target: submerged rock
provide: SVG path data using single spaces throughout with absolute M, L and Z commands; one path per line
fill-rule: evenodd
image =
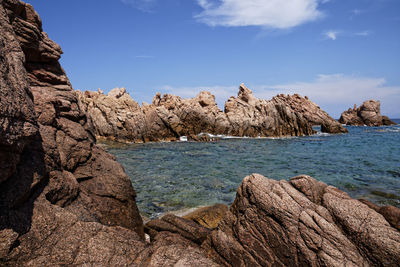
M 340 117 L 339 122 L 343 124 L 357 126 L 376 126 L 393 125 L 397 124 L 392 121 L 386 116 L 382 116 L 380 112 L 380 101 L 368 100 L 363 103 L 358 109 L 355 104 L 353 109 L 349 109 L 343 112 Z

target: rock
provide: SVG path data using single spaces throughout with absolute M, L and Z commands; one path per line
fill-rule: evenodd
M 363 203 L 350 198 L 347 194 L 333 187 L 317 181 L 309 176 L 301 176 L 292 178 L 289 182 L 270 180 L 258 174 L 254 174 L 245 178 L 237 193 L 237 197 L 226 216 L 207 242 L 203 243 L 203 248 L 208 249 L 208 254 L 219 264 L 234 266 L 343 266 L 349 265 L 360 266 L 396 266 L 400 260 L 400 232 L 391 226 L 383 216 Z
M 211 93 L 203 91 L 193 98 L 189 99 L 183 99 L 175 95 L 157 93 L 153 100 L 152 104 L 143 104 L 141 108 L 129 95 L 125 89 L 114 89 L 107 95 L 96 92 L 76 92 L 82 104 L 82 109 L 86 111 L 94 126 L 96 136 L 103 138 L 125 142 L 172 141 L 178 140 L 183 136 L 187 136 L 188 140 L 199 141 L 213 141 L 214 137 L 209 139 L 205 134 L 259 137 L 300 136 L 313 134 L 312 124 L 324 124 L 323 130 L 334 133 L 346 132 L 347 130 L 313 103 L 299 96 L 287 97 L 276 97 L 269 101 L 255 98 L 250 90 L 242 84 L 239 88 L 238 98 L 232 97 L 225 103 L 225 111 L 220 110 L 215 102 L 215 98 Z M 311 113 L 317 111 L 317 116 Z
M 304 98 L 297 94 L 292 95 L 285 95 L 281 94 L 273 98 L 278 102 L 282 102 L 287 105 L 293 110 L 302 114 L 310 124 L 315 125 L 321 125 L 321 131 L 328 133 L 346 133 L 349 131 L 331 117 L 316 104 L 310 100 L 306 97 Z
M 160 219 L 152 220 L 145 224 L 145 229 L 146 233 L 150 235 L 152 241 L 156 237 L 159 232 L 163 232 L 165 231 L 178 234 L 187 239 L 198 244 L 200 244 L 207 238 L 211 231 L 211 230 L 194 222 L 193 221 L 170 214 L 166 214 Z
M 150 247 L 142 252 L 137 258 L 135 262 L 136 266 L 148 266 L 152 267 L 165 266 L 175 266 L 179 267 L 188 266 L 197 266 L 206 267 L 210 266 L 214 267 L 219 266 L 209 258 L 201 247 L 178 234 L 163 231 L 156 235 Z
M 79 101 L 58 61 L 62 53 L 61 48 L 48 38 L 47 34 L 43 32 L 41 21 L 31 5 L 15 0 L 2 0 L 0 4 L 0 119 L 1 123 L 0 134 L 0 245 L 0 266 L 42 266 L 95 264 L 130 265 L 145 246 L 143 224 L 135 202 L 135 192 L 121 165 L 116 162 L 115 158 L 96 146 L 91 121 L 87 119 Z
M 212 229 L 216 228 L 221 220 L 225 217 L 225 214 L 228 210 L 228 206 L 224 204 L 214 204 L 216 205 L 196 209 L 196 210 L 190 213 L 183 216 L 183 218 L 194 221 L 195 222 L 205 227 Z
M 365 199 L 359 199 L 359 201 L 365 204 L 372 209 L 373 209 L 383 215 L 388 222 L 395 228 L 399 230 L 400 230 L 400 209 L 390 205 L 385 206 L 381 207 Z
M 0 40 L 0 138 L 0 184 L 7 180 L 15 171 L 21 154 L 24 149 L 34 138 L 38 131 L 32 96 L 27 78 L 27 74 L 24 65 L 25 58 L 8 18 L 6 11 L 2 7 L 0 10 L 0 27 L 1 31 Z
M 239 89 L 238 98 L 232 97 L 225 103 L 225 112 L 231 126 L 228 131 L 228 135 L 235 136 L 264 137 L 297 136 L 310 135 L 314 133 L 311 126 L 303 116 L 303 115 L 293 110 L 287 105 L 274 99 L 268 101 L 255 98 L 250 90 L 243 83 Z
M 376 126 L 393 125 L 397 124 L 392 121 L 386 116 L 382 116 L 380 112 L 380 101 L 368 100 L 363 103 L 358 109 L 355 104 L 353 109 L 349 109 L 343 112 L 340 117 L 339 122 L 343 124 L 357 126 L 364 126 L 362 125 L 371 126 Z

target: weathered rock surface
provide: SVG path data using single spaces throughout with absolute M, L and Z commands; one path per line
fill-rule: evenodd
M 0 250 L 0 265 L 37 266 L 64 264 L 70 264 L 118 262 L 124 256 L 123 262 L 129 262 L 137 253 L 126 256 L 123 250 L 134 245 L 136 253 L 143 245 L 143 225 L 135 203 L 135 193 L 121 165 L 110 155 L 96 146 L 91 124 L 80 108 L 77 97 L 58 61 L 62 52 L 59 46 L 49 39 L 43 31 L 40 18 L 30 5 L 16 0 L 2 0 L 0 4 L 0 137 Z
M 203 247 L 208 247 L 213 259 L 221 264 L 236 266 L 382 266 L 397 266 L 400 261 L 400 232 L 390 225 L 384 216 L 357 200 L 352 199 L 345 193 L 333 187 L 317 181 L 309 176 L 301 176 L 293 178 L 289 181 L 278 181 L 267 179 L 260 175 L 254 174 L 245 178 L 238 191 L 236 199 L 231 208 L 229 213 L 212 234 L 208 244 L 203 244 Z
M 282 102 L 289 107 L 295 111 L 301 113 L 305 117 L 307 121 L 313 125 L 321 125 L 321 131 L 328 133 L 346 133 L 349 131 L 345 128 L 317 105 L 306 97 L 302 97 L 298 94 L 290 95 L 285 95 L 281 94 L 273 98 L 275 100 L 278 102 Z
M 181 217 L 195 222 L 198 224 L 208 228 L 213 229 L 217 227 L 220 222 L 225 216 L 225 215 L 228 210 L 228 206 L 224 204 L 215 204 L 215 205 L 199 208 L 192 212 Z
M 162 97 L 158 93 L 154 98 L 151 105 L 145 103 L 141 106 L 130 97 L 124 88 L 112 90 L 107 96 L 100 92 L 77 92 L 84 109 L 93 122 L 96 136 L 113 140 L 123 141 L 140 142 L 167 140 L 177 140 L 183 136 L 188 136 L 188 140 L 208 141 L 207 136 L 203 135 L 197 138 L 202 133 L 207 133 L 215 135 L 224 135 L 258 137 L 302 136 L 313 134 L 312 125 L 322 125 L 322 131 L 332 133 L 342 133 L 348 131 L 314 103 L 297 95 L 289 96 L 279 95 L 268 101 L 255 98 L 250 90 L 242 84 L 237 97 L 232 97 L 226 102 L 224 111 L 220 110 L 216 104 L 214 96 L 208 92 L 202 92 L 193 99 L 182 99 L 177 96 L 166 94 Z
M 358 109 L 355 104 L 353 109 L 349 108 L 348 110 L 343 112 L 340 117 L 339 122 L 343 124 L 357 126 L 376 126 L 393 125 L 397 124 L 392 121 L 386 116 L 382 116 L 380 112 L 380 101 L 369 100 L 364 102 Z

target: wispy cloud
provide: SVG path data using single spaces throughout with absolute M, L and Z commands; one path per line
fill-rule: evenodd
M 133 7 L 143 12 L 152 12 L 157 0 L 120 0 L 122 3 Z
M 350 11 L 352 12 L 351 13 L 354 15 L 359 15 L 365 11 L 358 9 L 354 9 Z
M 327 1 L 325 0 L 271 0 L 267 1 L 263 0 L 253 0 L 249 1 L 237 0 L 197 0 L 198 4 L 204 9 L 201 13 L 195 16 L 197 20 L 210 26 L 224 26 L 228 27 L 249 26 L 259 26 L 267 28 L 282 29 L 288 29 L 303 24 L 307 22 L 314 21 L 324 16 L 323 12 L 318 9 L 319 4 Z
M 344 37 L 366 37 L 371 35 L 372 33 L 371 31 L 367 30 L 356 32 L 349 32 L 334 30 L 330 30 L 322 33 L 325 39 L 328 40 L 337 40 L 339 36 Z
M 278 94 L 292 94 L 297 93 L 304 96 L 308 96 L 310 99 L 318 104 L 332 116 L 338 118 L 342 112 L 355 104 L 359 105 L 364 101 L 370 99 L 381 100 L 382 113 L 391 116 L 400 117 L 400 112 L 398 109 L 398 103 L 400 103 L 400 86 L 388 86 L 384 78 L 373 78 L 356 76 L 352 75 L 337 74 L 321 75 L 317 76 L 315 80 L 307 82 L 299 82 L 271 85 L 254 85 L 250 87 L 258 98 L 265 99 L 269 99 Z M 238 85 L 230 86 L 209 86 L 187 87 L 180 87 L 164 86 L 163 88 L 169 93 L 175 94 L 185 98 L 189 97 L 193 97 L 201 91 L 207 90 L 214 94 L 218 105 L 223 108 L 225 101 L 231 96 L 236 96 L 238 91 Z
M 324 32 L 323 35 L 324 35 L 326 39 L 334 40 L 338 39 L 337 38 L 340 33 L 340 31 L 329 30 L 329 31 Z
M 154 57 L 155 56 L 145 55 L 139 55 L 135 56 L 135 58 L 140 59 L 153 59 Z
M 360 36 L 365 37 L 370 35 L 372 33 L 370 31 L 366 30 L 367 31 L 356 32 L 355 34 L 356 36 Z

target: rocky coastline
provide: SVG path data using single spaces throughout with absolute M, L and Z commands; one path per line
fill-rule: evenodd
M 400 255 L 399 209 L 391 206 L 379 207 L 369 202 L 352 199 L 344 192 L 304 175 L 285 181 L 275 181 L 256 174 L 246 177 L 239 188 L 234 202 L 227 212 L 223 206 L 215 216 L 223 219 L 217 225 L 206 227 L 196 222 L 196 216 L 187 219 L 169 215 L 149 222 L 144 226 L 135 202 L 136 194 L 122 167 L 114 157 L 96 145 L 96 121 L 89 117 L 87 104 L 76 94 L 58 61 L 63 50 L 43 32 L 40 18 L 31 5 L 18 0 L 0 0 L 0 233 L 0 266 L 346 266 L 398 266 Z M 295 110 L 296 100 L 291 105 L 283 104 L 285 95 L 269 101 L 254 99 L 244 86 L 238 96 L 227 101 L 225 114 L 230 114 L 231 132 L 245 135 L 260 134 L 290 134 L 301 135 L 311 133 L 312 119 L 318 124 L 317 118 L 309 118 Z M 211 94 L 203 93 L 193 100 L 184 100 L 171 96 L 156 96 L 152 105 L 142 107 L 135 123 L 143 119 L 143 125 L 132 124 L 140 134 L 148 119 L 153 117 L 159 127 L 144 128 L 155 135 L 135 134 L 140 140 L 178 137 L 197 117 L 178 116 L 196 100 L 199 113 L 206 116 L 189 130 L 194 133 L 201 129 L 226 130 L 224 112 L 217 110 Z M 277 112 L 277 125 L 247 111 L 263 113 Z M 144 239 L 144 230 L 152 237 L 149 243 Z
M 371 100 L 363 101 L 363 103 L 359 108 L 355 104 L 353 109 L 349 108 L 348 110 L 343 112 L 340 117 L 339 122 L 343 124 L 355 126 L 382 126 L 395 125 L 396 123 L 392 121 L 386 116 L 382 116 L 380 110 L 380 101 Z
M 106 95 L 100 90 L 96 92 L 88 91 L 84 92 L 76 91 L 82 104 L 82 109 L 93 122 L 96 137 L 110 140 L 136 142 L 163 141 L 174 141 L 185 135 L 191 140 L 208 140 L 196 137 L 202 133 L 243 137 L 273 137 L 310 135 L 314 133 L 312 126 L 321 125 L 322 132 L 333 133 L 347 133 L 347 129 L 332 118 L 317 105 L 306 97 L 302 97 L 297 94 L 290 96 L 281 94 L 269 100 L 263 100 L 255 98 L 252 91 L 243 84 L 239 88 L 238 97 L 230 97 L 225 104 L 224 112 L 218 107 L 212 94 L 206 91 L 200 92 L 196 97 L 189 99 L 183 99 L 178 96 L 167 94 L 161 96 L 159 92 L 153 99 L 152 105 L 145 103 L 141 106 L 129 96 L 125 88 L 115 88 Z

